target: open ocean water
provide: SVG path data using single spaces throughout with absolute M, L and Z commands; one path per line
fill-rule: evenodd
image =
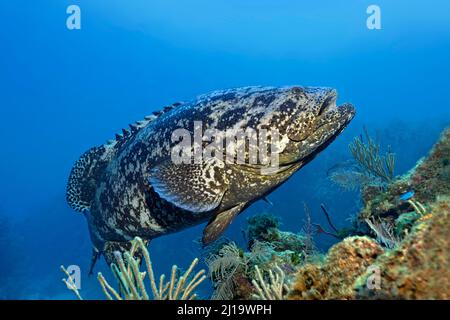
M 299 232 L 305 220 L 304 203 L 310 208 L 313 221 L 326 223 L 319 204 L 327 206 L 336 224 L 344 228 L 361 207 L 359 192 L 344 191 L 331 183 L 326 172 L 333 166 L 351 158 L 347 144 L 366 127 L 382 146 L 390 146 L 397 156 L 396 174 L 403 174 L 428 152 L 450 120 L 449 96 L 450 84 L 450 3 L 444 0 L 372 1 L 210 0 L 157 0 L 33 1 L 17 0 L 0 2 L 0 299 L 74 299 L 73 295 L 64 285 L 60 265 L 77 265 L 81 267 L 82 294 L 85 298 L 102 299 L 103 294 L 95 276 L 87 277 L 92 249 L 85 218 L 67 206 L 65 192 L 68 175 L 74 163 L 83 152 L 110 139 L 125 126 L 175 101 L 188 101 L 200 94 L 214 90 L 252 85 L 286 86 L 291 85 L 334 87 L 339 91 L 338 103 L 349 102 L 355 105 L 357 115 L 343 134 L 315 159 L 269 196 L 272 205 L 259 200 L 237 218 L 224 235 L 244 247 L 243 231 L 248 217 L 266 211 L 280 217 L 283 230 Z M 185 266 L 202 253 L 198 241 L 204 228 L 203 224 L 152 241 L 150 249 L 156 274 L 167 273 L 173 264 Z M 381 29 L 369 29 L 367 8 L 374 3 L 381 11 Z M 80 9 L 80 28 L 68 29 L 67 20 L 71 14 L 66 11 L 73 4 Z M 320 234 L 315 240 L 318 247 L 324 252 L 334 243 L 334 239 Z M 201 298 L 209 298 L 212 284 L 205 280 L 199 291 Z M 102 258 L 95 268 L 111 278 L 106 262 Z

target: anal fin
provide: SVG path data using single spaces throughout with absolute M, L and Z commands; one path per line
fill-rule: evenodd
M 204 230 L 203 235 L 202 242 L 204 246 L 218 239 L 221 235 L 231 223 L 234 218 L 240 213 L 245 206 L 245 203 L 241 203 L 233 207 L 214 216 L 208 223 Z
M 97 261 L 101 254 L 97 249 L 93 248 L 92 256 L 91 261 L 91 262 L 88 275 L 91 276 L 93 274 L 93 270 L 95 266 Z

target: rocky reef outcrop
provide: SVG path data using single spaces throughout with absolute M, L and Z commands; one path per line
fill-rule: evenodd
M 330 249 L 323 263 L 319 264 L 308 264 L 300 267 L 291 286 L 290 299 L 448 299 L 450 295 L 450 217 L 450 128 L 446 128 L 428 156 L 423 159 L 407 174 L 392 181 L 384 188 L 378 188 L 374 186 L 366 186 L 362 191 L 364 206 L 357 218 L 361 221 L 366 221 L 372 230 L 367 234 L 374 239 L 364 237 L 348 237 Z
M 414 225 L 409 235 L 401 242 L 397 248 L 388 251 L 376 260 L 374 266 L 379 270 L 380 282 L 378 288 L 370 290 L 367 285 L 371 274 L 366 273 L 359 278 L 354 287 L 355 291 L 355 297 L 360 298 L 420 299 L 450 299 L 450 243 L 449 239 L 450 231 L 450 198 L 446 196 L 441 196 L 429 206 L 429 216 Z
M 307 264 L 299 268 L 292 284 L 289 299 L 298 300 L 323 299 L 350 299 L 354 298 L 354 294 L 353 285 L 358 277 L 366 271 L 384 251 L 377 242 L 367 237 L 348 237 L 330 249 L 323 263 Z

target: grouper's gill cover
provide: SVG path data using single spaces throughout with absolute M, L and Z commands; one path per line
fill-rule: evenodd
M 207 221 L 202 240 L 206 244 L 217 239 L 236 216 L 253 202 L 264 197 L 285 181 L 296 171 L 310 161 L 339 135 L 354 116 L 354 108 L 349 104 L 336 107 L 337 92 L 328 88 L 292 87 L 248 87 L 214 92 L 200 96 L 192 102 L 172 105 L 132 125 L 106 144 L 89 150 L 76 163 L 70 175 L 67 190 L 67 200 L 72 208 L 85 213 L 95 250 L 100 253 L 112 247 L 118 248 L 121 242 L 126 243 L 136 236 L 147 240 Z M 269 175 L 262 174 L 262 169 L 268 165 L 259 163 L 253 165 L 226 162 L 216 158 L 204 159 L 198 163 L 176 164 L 171 160 L 171 151 L 174 146 L 172 135 L 176 129 L 186 129 L 194 139 L 194 125 L 197 121 L 201 122 L 203 134 L 207 129 L 234 130 L 250 128 L 256 130 L 266 129 L 279 131 L 279 141 L 277 147 L 279 154 L 279 167 Z M 202 145 L 207 146 L 211 141 L 205 140 Z M 108 246 L 107 242 L 115 242 L 114 246 Z M 250 157 L 246 149 L 245 160 Z

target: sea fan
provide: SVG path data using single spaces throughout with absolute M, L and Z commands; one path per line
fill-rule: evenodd
M 401 241 L 401 239 L 395 235 L 394 230 L 394 225 L 386 221 L 379 219 L 371 218 L 373 219 L 364 219 L 373 232 L 376 234 L 378 242 L 386 247 L 391 249 L 396 247 Z
M 388 183 L 392 181 L 394 177 L 395 155 L 389 148 L 385 155 L 381 155 L 380 150 L 380 145 L 376 143 L 374 139 L 371 138 L 366 128 L 364 130 L 366 139 L 364 140 L 362 136 L 356 137 L 353 142 L 349 144 L 349 148 L 355 160 L 358 164 L 362 172 L 370 176 L 382 179 L 384 182 Z
M 227 300 L 233 298 L 235 289 L 235 281 L 234 277 L 238 270 L 242 269 L 245 270 L 247 266 L 247 258 L 243 255 L 241 251 L 234 242 L 230 242 L 222 247 L 217 254 L 213 254 L 206 258 L 205 262 L 209 270 L 209 275 L 214 283 L 214 291 L 212 299 L 219 300 Z

